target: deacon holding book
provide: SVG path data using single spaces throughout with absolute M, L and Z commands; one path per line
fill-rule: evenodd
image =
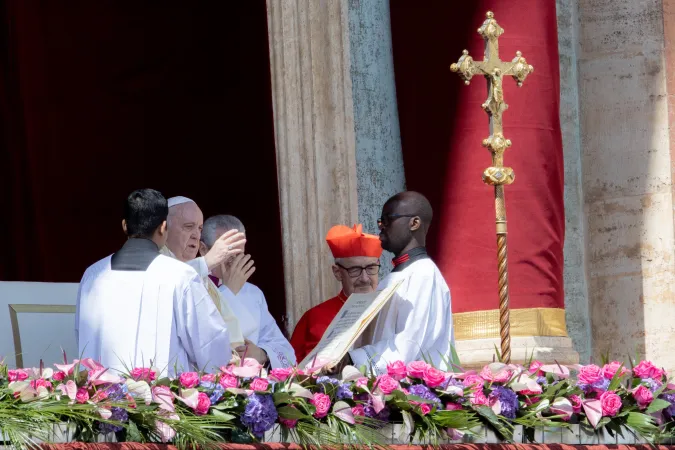
M 380 312 L 376 320 L 370 344 L 350 351 L 337 367 L 347 364 L 372 366 L 378 374 L 387 373 L 386 364 L 399 360 L 409 363 L 416 360 L 429 359 L 439 369 L 450 370 L 446 363 L 449 359 L 454 341 L 451 307 L 450 291 L 439 269 L 426 253 L 425 247 L 426 237 L 433 216 L 431 205 L 421 193 L 406 191 L 393 196 L 385 204 L 378 222 L 382 247 L 395 255 L 393 272 L 380 283 L 379 290 L 403 281 L 393 296 Z
M 316 346 L 325 332 L 348 298 L 353 293 L 369 293 L 374 291 L 378 284 L 378 276 L 380 268 L 379 259 L 382 253 L 382 249 L 379 237 L 363 233 L 361 224 L 352 228 L 342 225 L 337 225 L 330 229 L 326 237 L 327 242 L 335 260 L 332 270 L 335 277 L 342 285 L 342 290 L 338 295 L 308 310 L 302 317 L 296 326 L 292 336 L 291 341 L 298 362 L 302 361 Z
M 269 365 L 272 369 L 288 367 L 296 363 L 293 349 L 269 311 L 266 299 L 261 289 L 247 281 L 255 270 L 254 262 L 248 254 L 240 253 L 215 268 L 209 276 L 229 305 L 238 320 L 245 343 L 235 349 L 240 357 L 255 358 L 260 364 Z M 207 255 L 217 240 L 226 233 L 232 230 L 245 234 L 244 225 L 238 218 L 230 215 L 216 215 L 205 220 L 201 236 L 200 251 L 201 255 Z M 243 252 L 246 244 L 242 242 L 238 246 Z
M 75 330 L 80 355 L 92 358 L 107 368 L 123 372 L 138 367 L 156 367 L 165 375 L 175 375 L 175 371 L 210 370 L 228 364 L 231 358 L 230 343 L 227 327 L 196 272 L 189 265 L 160 254 L 159 249 L 165 245 L 167 238 L 168 201 L 156 190 L 142 189 L 132 192 L 126 199 L 122 228 L 129 238 L 120 250 L 89 267 L 84 274 L 80 284 L 76 307 Z

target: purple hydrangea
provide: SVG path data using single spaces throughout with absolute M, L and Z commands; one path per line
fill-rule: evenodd
M 317 377 L 316 383 L 319 389 L 322 393 L 326 393 L 326 387 L 325 385 L 329 384 L 333 386 L 339 386 L 340 382 L 339 380 L 326 376 L 322 376 L 318 378 Z
M 515 392 L 508 388 L 500 386 L 495 386 L 489 396 L 490 399 L 498 399 L 501 404 L 501 415 L 506 418 L 515 419 L 519 404 L 518 398 Z
M 536 380 L 537 383 L 543 386 L 547 386 L 548 384 L 547 378 L 544 376 L 538 376 Z
M 107 395 L 109 400 L 113 401 L 117 401 L 121 400 L 125 397 L 128 392 L 128 388 L 125 384 L 119 385 L 121 384 L 115 384 L 110 387 L 105 391 Z
M 655 380 L 651 378 L 644 378 L 646 379 L 641 379 L 641 382 L 645 384 L 650 390 L 652 392 L 654 392 L 660 388 L 662 384 L 658 381 Z
M 465 388 L 464 384 L 460 381 L 452 377 L 449 377 L 441 386 L 441 388 L 445 390 L 449 387 L 451 386 L 458 387 L 462 389 L 466 389 Z
M 123 423 L 128 421 L 128 415 L 126 410 L 122 408 L 116 407 L 111 407 L 111 415 L 110 420 L 111 420 Z M 100 433 L 105 434 L 114 433 L 122 431 L 125 427 L 111 423 L 99 422 L 98 427 Z
M 211 391 L 211 390 L 215 389 L 216 385 L 214 382 L 205 381 L 201 381 L 199 385 L 204 389 Z
M 353 398 L 353 393 L 350 388 L 350 384 L 343 383 L 338 387 L 336 396 L 338 400 L 351 399 Z
M 367 417 L 375 419 L 384 422 L 388 422 L 390 414 L 389 409 L 385 406 L 379 413 L 375 413 L 375 409 L 373 407 L 371 402 L 367 402 L 369 403 L 364 404 L 364 412 Z
M 213 391 L 210 397 L 209 396 L 212 405 L 218 402 L 222 396 L 224 394 L 225 390 L 220 384 L 218 384 Z
M 672 419 L 673 418 L 675 418 L 675 394 L 663 394 L 659 397 L 662 399 L 668 401 L 671 405 L 663 410 L 665 415 Z
M 593 393 L 591 392 L 601 393 L 605 392 L 609 388 L 610 380 L 603 377 L 597 381 L 591 384 L 586 384 L 580 383 L 576 385 L 586 393 Z
M 265 432 L 273 428 L 274 424 L 278 417 L 272 396 L 263 394 L 251 394 L 248 399 L 244 412 L 241 416 L 241 421 L 243 425 L 247 426 L 252 433 L 258 438 L 262 438 Z
M 440 399 L 434 394 L 430 390 L 427 386 L 421 384 L 412 385 L 409 389 L 409 394 L 419 397 L 423 399 L 432 401 L 436 403 L 442 403 Z

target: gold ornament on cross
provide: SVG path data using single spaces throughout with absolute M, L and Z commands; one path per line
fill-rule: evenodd
M 515 179 L 513 169 L 503 165 L 504 151 L 512 145 L 511 141 L 505 138 L 503 132 L 502 115 L 508 106 L 504 101 L 502 82 L 504 76 L 510 76 L 514 78 L 518 86 L 522 86 L 524 80 L 535 69 L 525 60 L 520 51 L 516 51 L 516 57 L 510 62 L 500 61 L 498 40 L 505 30 L 499 26 L 492 12 L 488 12 L 486 20 L 477 31 L 485 40 L 484 61 L 474 61 L 466 49 L 458 61 L 450 66 L 450 70 L 459 74 L 467 86 L 474 75 L 482 75 L 487 79 L 488 99 L 481 105 L 488 115 L 490 136 L 481 142 L 492 153 L 492 166 L 483 171 L 483 182 L 494 187 L 495 197 L 498 266 L 498 282 L 500 321 L 501 355 L 503 362 L 509 363 L 511 358 L 510 337 L 509 303 L 506 208 L 504 194 L 504 186 L 513 183 Z

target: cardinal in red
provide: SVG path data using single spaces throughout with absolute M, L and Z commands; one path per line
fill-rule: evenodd
M 352 228 L 342 225 L 337 225 L 329 230 L 326 239 L 335 260 L 332 270 L 335 277 L 342 285 L 342 289 L 338 295 L 308 310 L 302 317 L 296 326 L 291 339 L 291 344 L 295 351 L 296 357 L 298 362 L 302 361 L 314 348 L 319 342 L 322 336 L 349 296 L 353 293 L 368 293 L 373 291 L 377 288 L 380 265 L 379 259 L 382 253 L 382 248 L 378 236 L 362 233 L 362 225 L 356 225 Z

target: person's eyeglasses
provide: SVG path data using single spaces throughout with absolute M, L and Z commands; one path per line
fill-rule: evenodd
M 351 278 L 356 278 L 360 276 L 365 269 L 367 275 L 373 276 L 378 274 L 380 269 L 380 264 L 374 264 L 363 267 L 361 266 L 346 267 L 338 263 L 336 263 L 337 266 L 343 269 L 348 273 Z
M 406 217 L 410 218 L 413 217 L 417 217 L 417 215 L 403 214 L 390 214 L 377 219 L 377 224 L 380 229 L 386 227 L 387 227 L 395 220 L 399 218 Z

